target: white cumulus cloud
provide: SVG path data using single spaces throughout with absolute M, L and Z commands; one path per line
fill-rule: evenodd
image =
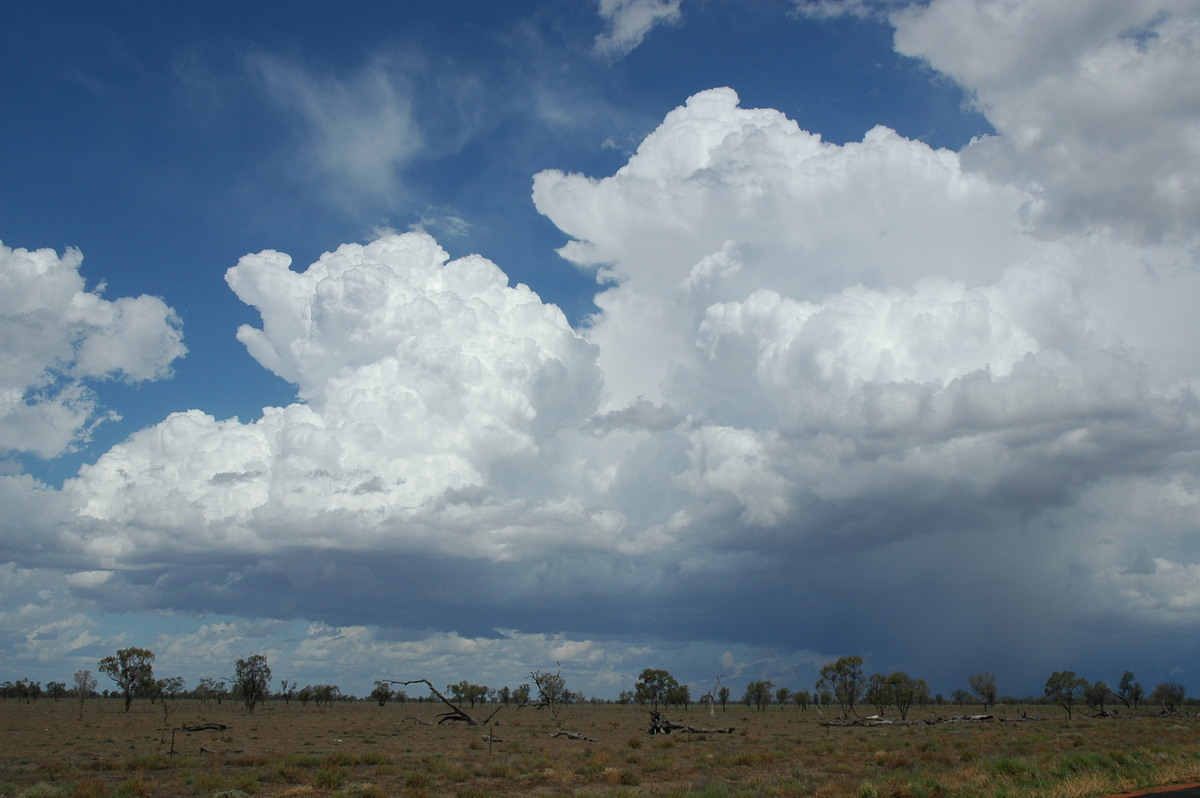
M 1134 0 L 1118 3 L 1090 0 L 1066 3 L 1025 0 L 936 0 L 926 6 L 915 4 L 893 15 L 898 52 L 926 60 L 934 68 L 959 82 L 998 132 L 967 147 L 963 160 L 971 168 L 1031 189 L 1029 210 L 1047 227 L 1072 230 L 1103 224 L 1145 240 L 1176 239 L 1198 244 L 1195 220 L 1200 217 L 1200 83 L 1194 79 L 1200 60 L 1200 8 L 1188 0 Z
M 87 382 L 91 380 L 116 379 L 132 382 L 161 379 L 170 373 L 170 364 L 185 353 L 179 321 L 172 310 L 160 299 L 148 296 L 104 299 L 101 288 L 88 290 L 81 274 L 82 254 L 68 249 L 61 257 L 52 250 L 11 249 L 0 243 L 0 451 L 29 452 L 45 458 L 57 456 L 88 435 L 92 427 L 106 418 Z
M 525 500 L 525 488 L 537 484 L 543 458 L 554 456 L 556 435 L 578 431 L 595 409 L 600 384 L 593 348 L 574 332 L 556 307 L 544 304 L 526 285 L 511 286 L 497 266 L 477 255 L 453 260 L 426 234 L 412 233 L 381 238 L 368 245 L 344 245 L 301 272 L 291 271 L 289 257 L 270 251 L 244 257 L 226 276 L 235 293 L 262 314 L 263 328 L 242 327 L 237 334 L 260 364 L 298 386 L 302 403 L 267 410 L 257 422 L 219 421 L 200 411 L 177 413 L 109 451 L 68 486 L 86 516 L 143 530 L 150 542 L 105 537 L 92 547 L 157 544 L 188 548 L 219 545 L 256 551 L 286 542 L 328 546 L 366 533 L 381 544 L 432 550 L 455 548 L 458 535 L 486 535 L 438 503 L 450 496 L 455 507 Z M 441 512 L 463 532 L 425 531 L 411 516 Z M 504 526 L 525 526 L 519 515 L 487 532 L 483 548 L 501 550 L 510 544 Z M 578 515 L 577 511 L 545 503 L 537 513 Z M 174 538 L 182 530 L 205 531 L 200 537 Z M 408 532 L 401 531 L 403 517 L 413 522 Z

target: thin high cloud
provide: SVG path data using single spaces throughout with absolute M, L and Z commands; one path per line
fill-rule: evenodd
M 608 30 L 594 38 L 594 52 L 598 55 L 615 60 L 624 57 L 638 47 L 653 28 L 662 24 L 673 24 L 681 20 L 681 0 L 599 0 L 599 15 L 607 22 Z
M 301 133 L 299 161 L 316 167 L 339 202 L 353 204 L 365 200 L 392 204 L 403 198 L 403 169 L 426 145 L 415 115 L 413 92 L 405 65 L 392 59 L 377 58 L 351 75 L 315 74 L 295 62 L 264 54 L 249 58 L 250 67 L 271 99 L 298 120 Z

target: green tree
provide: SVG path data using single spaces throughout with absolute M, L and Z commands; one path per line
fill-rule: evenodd
M 520 685 L 512 691 L 512 701 L 519 706 L 525 705 L 530 702 L 531 692 L 531 687 L 528 683 Z
M 906 720 L 908 712 L 914 701 L 920 700 L 923 689 L 927 698 L 928 688 L 922 680 L 915 680 L 902 671 L 896 671 L 887 678 L 890 699 L 897 709 L 902 720 Z
M 801 710 L 806 711 L 811 703 L 811 696 L 809 692 L 805 690 L 801 690 L 796 692 L 793 696 L 793 700 Z
M 862 658 L 856 655 L 840 657 L 836 662 L 827 664 L 821 668 L 816 686 L 817 691 L 829 691 L 837 702 L 844 718 L 853 713 L 864 688 L 864 679 L 862 671 Z
M 157 691 L 163 699 L 176 699 L 184 693 L 186 684 L 185 679 L 181 676 L 176 676 L 163 679 L 156 682 Z
M 721 704 L 723 711 L 726 711 L 731 692 L 727 686 L 721 686 L 717 692 L 717 697 Z
M 284 679 L 280 681 L 280 687 L 278 695 L 283 698 L 286 706 L 290 704 L 290 700 L 294 697 L 298 684 L 294 681 Z
M 1098 680 L 1092 684 L 1086 686 L 1083 690 L 1082 696 L 1085 704 L 1093 710 L 1103 715 L 1107 714 L 1105 709 L 1105 705 L 1112 692 L 1106 683 Z
M 659 704 L 667 704 L 668 693 L 679 686 L 677 681 L 667 670 L 647 668 L 643 670 L 635 687 L 635 702 L 644 705 L 650 704 L 652 711 L 657 711 Z
M 565 679 L 559 670 L 553 673 L 538 671 L 533 671 L 530 675 L 538 690 L 538 709 L 544 707 L 549 708 L 552 716 L 557 717 L 558 706 L 570 702 L 570 693 L 565 684 Z
M 105 657 L 98 662 L 98 670 L 115 682 L 120 688 L 125 701 L 125 711 L 128 712 L 134 695 L 148 691 L 154 684 L 153 667 L 154 653 L 148 649 L 135 647 L 119 649 L 116 655 Z
M 1182 684 L 1171 682 L 1164 682 L 1156 686 L 1150 697 L 1150 701 L 1161 705 L 1164 714 L 1171 715 L 1176 713 L 1179 706 L 1183 704 L 1186 694 L 1186 689 Z
M 451 693 L 458 703 L 468 702 L 472 708 L 477 701 L 481 701 L 488 694 L 488 688 L 485 686 L 474 684 L 466 680 L 462 680 L 458 683 L 447 685 L 447 691 Z
M 772 681 L 767 680 L 749 682 L 741 700 L 748 705 L 754 705 L 758 710 L 762 711 L 771 703 L 772 697 L 771 691 L 774 686 Z
M 685 684 L 677 684 L 668 690 L 664 698 L 664 703 L 668 705 L 673 705 L 681 707 L 686 712 L 691 701 L 690 686 Z
M 1072 710 L 1088 683 L 1086 679 L 1077 676 L 1075 671 L 1056 671 L 1047 680 L 1044 692 L 1045 697 L 1065 709 L 1068 721 L 1072 718 Z
M 887 679 L 883 674 L 876 673 L 868 677 L 863 695 L 864 701 L 875 706 L 878 715 L 883 715 L 886 707 L 892 703 L 891 689 Z
M 1137 680 L 1134 672 L 1127 670 L 1122 674 L 1116 695 L 1118 699 L 1122 701 L 1126 708 L 1136 712 L 1138 706 L 1144 696 L 1144 690 L 1142 686 Z
M 384 707 L 387 701 L 391 699 L 394 695 L 394 690 L 388 682 L 383 680 L 376 680 L 374 689 L 370 695 L 370 697 L 378 702 L 378 706 Z
M 968 684 L 971 690 L 983 705 L 985 712 L 996 703 L 997 693 L 996 679 L 994 675 L 986 672 L 968 676 Z
M 193 693 L 196 698 L 200 700 L 202 704 L 206 704 L 210 699 L 214 699 L 220 704 L 226 696 L 226 683 L 222 680 L 215 679 L 212 677 L 203 677 L 199 681 Z
M 340 689 L 338 686 L 325 684 L 311 687 L 311 695 L 316 704 L 319 708 L 323 703 L 327 706 L 331 706 L 333 701 L 340 696 Z
M 266 658 L 263 654 L 252 654 L 249 658 L 236 660 L 234 683 L 248 712 L 253 712 L 257 704 L 266 700 L 270 692 L 269 687 L 272 673 Z
M 790 688 L 786 687 L 778 687 L 775 692 L 775 698 L 781 707 L 781 709 L 785 708 L 786 704 L 791 698 L 792 694 Z
M 74 673 L 74 691 L 79 700 L 80 719 L 82 719 L 85 701 L 88 696 L 92 695 L 95 691 L 97 683 L 90 670 L 84 669 Z

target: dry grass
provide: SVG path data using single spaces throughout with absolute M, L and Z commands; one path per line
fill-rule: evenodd
M 139 701 L 127 715 L 119 701 L 92 700 L 79 720 L 77 703 L 44 701 L 27 704 L 0 701 L 0 798 L 108 798 L 116 796 L 207 796 L 221 797 L 446 795 L 461 796 L 524 795 L 812 796 L 823 798 L 1089 797 L 1200 779 L 1200 720 L 1145 717 L 1112 720 L 1078 719 L 1067 725 L 1054 707 L 1028 707 L 1025 711 L 1046 718 L 1040 722 L 913 726 L 882 728 L 826 728 L 817 713 L 775 707 L 759 713 L 738 705 L 712 719 L 699 710 L 669 713 L 698 726 L 736 726 L 735 734 L 648 736 L 646 713 L 633 706 L 572 707 L 558 720 L 533 710 L 503 709 L 492 732 L 505 741 L 488 743 L 479 728 L 427 726 L 404 720 L 409 714 L 428 719 L 439 709 L 431 704 L 388 705 L 349 703 L 320 708 L 269 704 L 249 716 L 237 706 L 178 701 L 169 716 L 173 726 L 223 722 L 231 727 L 227 732 L 177 733 L 173 755 L 160 708 Z M 556 726 L 581 732 L 596 743 L 549 738 Z

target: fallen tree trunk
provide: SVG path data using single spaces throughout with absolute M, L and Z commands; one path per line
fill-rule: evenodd
M 593 742 L 597 742 L 596 740 L 585 736 L 578 732 L 574 732 L 560 729 L 556 729 L 556 731 L 548 736 L 552 738 L 558 738 L 563 737 L 569 739 Z
M 964 715 L 945 718 L 939 718 L 932 720 L 926 720 L 925 723 L 930 725 L 939 724 L 946 724 L 976 722 L 990 722 L 995 720 L 995 716 L 988 714 L 982 715 Z
M 850 719 L 836 719 L 823 721 L 821 725 L 828 727 L 842 727 L 887 726 L 899 725 L 904 726 L 920 725 L 917 721 L 897 720 L 888 719 L 881 716 L 869 716 Z
M 670 720 L 657 711 L 652 711 L 649 730 L 649 734 L 669 734 L 677 732 L 683 732 L 699 734 L 719 734 L 730 733 L 734 732 L 734 727 L 715 729 L 694 727 L 689 724 Z

